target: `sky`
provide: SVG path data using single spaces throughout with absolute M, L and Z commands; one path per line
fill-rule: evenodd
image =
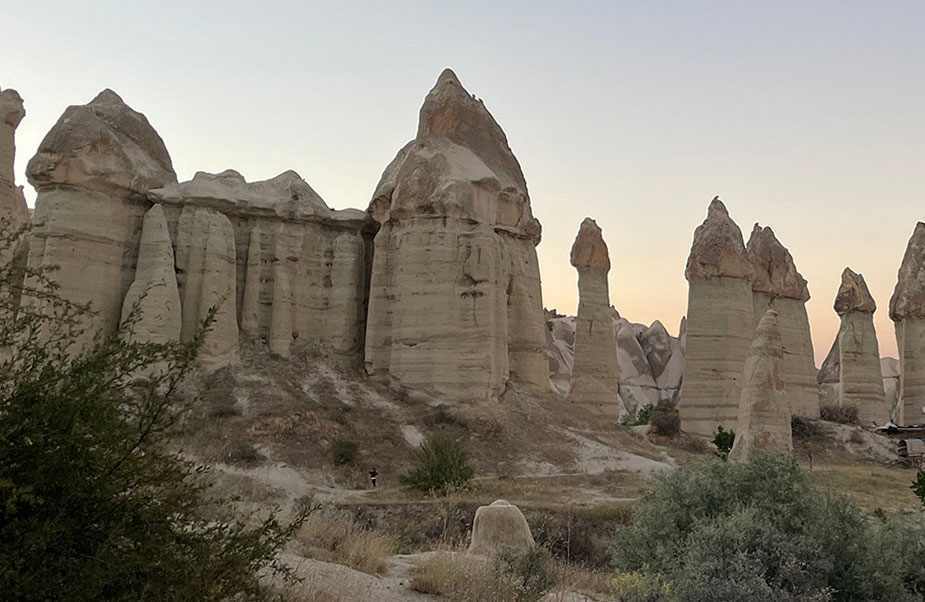
M 812 298 L 808 304 L 817 363 L 824 359 L 839 327 L 832 305 L 844 266 L 863 273 L 879 307 L 875 317 L 882 355 L 897 355 L 888 304 L 904 249 L 917 221 L 925 218 L 925 35 L 925 3 L 920 1 L 636 2 L 484 2 L 283 2 L 99 0 L 91 2 L 5 2 L 0 7 L 4 35 L 0 63 L 0 88 L 16 88 L 25 99 L 27 115 L 17 132 L 17 179 L 25 184 L 25 164 L 67 105 L 86 103 L 107 86 L 147 117 L 166 142 L 181 182 L 197 172 L 235 169 L 254 181 L 294 168 L 333 208 L 365 207 L 384 167 L 415 132 L 420 103 L 444 67 L 452 67 L 468 90 L 482 99 L 505 131 L 527 179 L 534 213 L 543 224 L 543 242 L 538 246 L 545 306 L 570 314 L 577 308 L 577 275 L 569 263 L 569 250 L 583 218 L 590 215 L 602 227 L 611 255 L 610 299 L 625 318 L 646 324 L 660 319 L 674 335 L 688 302 L 683 270 L 695 227 L 704 220 L 709 200 L 719 194 L 747 239 L 753 224 L 771 225 L 808 281 Z

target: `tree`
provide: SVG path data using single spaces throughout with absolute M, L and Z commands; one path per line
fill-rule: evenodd
M 292 580 L 292 573 L 277 561 L 276 553 L 305 519 L 302 512 L 286 525 L 273 513 L 229 519 L 229 500 L 209 495 L 208 467 L 198 465 L 171 448 L 171 436 L 194 402 L 180 393 L 190 374 L 211 316 L 192 342 L 160 345 L 134 341 L 133 329 L 140 317 L 136 308 L 115 335 L 97 336 L 83 346 L 91 307 L 72 303 L 60 295 L 50 268 L 34 269 L 9 260 L 0 265 L 0 590 L 6 600 L 186 600 L 259 599 L 269 595 L 260 584 L 261 573 Z M 0 258 L 13 258 L 26 233 L 0 224 Z
M 714 444 L 717 449 L 719 457 L 725 461 L 732 449 L 735 439 L 735 434 L 734 430 L 725 431 L 722 425 L 718 425 L 713 441 Z

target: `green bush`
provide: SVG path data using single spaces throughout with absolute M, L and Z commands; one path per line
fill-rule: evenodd
M 911 488 L 916 495 L 921 501 L 923 506 L 925 506 L 925 469 L 919 469 L 916 474 L 916 478 L 911 486 Z
M 333 460 L 335 465 L 340 466 L 354 463 L 356 456 L 357 448 L 357 444 L 350 440 L 342 439 L 338 439 L 334 441 L 333 450 Z
M 785 600 L 888 600 L 905 601 L 920 600 L 925 588 L 925 564 L 921 560 L 925 547 L 925 517 L 900 517 L 885 521 L 865 515 L 849 501 L 816 491 L 798 464 L 790 457 L 758 455 L 751 463 L 735 464 L 712 459 L 660 477 L 653 491 L 639 505 L 633 524 L 617 531 L 612 548 L 613 561 L 618 570 L 642 573 L 650 578 L 662 578 L 671 586 L 672 598 L 680 601 Z
M 854 406 L 843 406 L 827 405 L 820 408 L 820 416 L 822 420 L 844 424 L 858 424 L 858 409 Z
M 517 602 L 535 602 L 541 600 L 552 588 L 555 584 L 554 576 L 549 569 L 551 561 L 551 554 L 546 548 L 539 546 L 526 550 L 504 546 L 499 549 L 495 556 L 494 567 L 497 578 L 507 582 L 512 595 L 508 598 Z
M 453 488 L 461 488 L 467 485 L 475 473 L 469 464 L 464 450 L 459 442 L 448 435 L 441 433 L 436 433 L 428 436 L 415 453 L 416 465 L 412 470 L 400 477 L 400 482 L 404 485 L 421 491 L 443 493 Z
M 720 458 L 726 460 L 733 447 L 735 439 L 735 434 L 734 430 L 725 431 L 722 425 L 718 425 L 713 441 L 713 443 L 716 448 Z
M 673 437 L 679 434 L 681 425 L 680 417 L 677 409 L 670 401 L 659 401 L 652 412 L 651 421 L 651 432 L 655 434 L 669 437 Z
M 623 426 L 640 426 L 650 423 L 655 407 L 651 404 L 646 404 L 640 408 L 635 412 L 628 413 L 621 418 L 620 423 Z

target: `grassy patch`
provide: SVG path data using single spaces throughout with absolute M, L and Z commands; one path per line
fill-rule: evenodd
M 397 543 L 395 539 L 388 535 L 365 527 L 348 514 L 330 508 L 326 508 L 311 515 L 296 535 L 296 539 L 302 546 L 302 555 L 309 558 L 341 564 L 369 574 L 384 574 L 388 567 L 388 558 L 396 551 Z

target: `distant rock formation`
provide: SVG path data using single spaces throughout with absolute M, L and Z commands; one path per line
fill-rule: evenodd
M 863 276 L 846 267 L 842 274 L 842 281 L 834 303 L 834 308 L 841 318 L 838 340 L 840 372 L 839 405 L 844 407 L 855 406 L 858 410 L 859 421 L 863 426 L 882 425 L 888 421 L 890 413 L 885 400 L 879 353 L 879 347 L 873 322 L 873 314 L 876 310 L 876 304 L 869 291 Z
M 792 453 L 791 412 L 782 372 L 784 357 L 778 312 L 768 308 L 759 322 L 744 370 L 741 398 L 735 431 L 736 435 L 729 459 L 735 462 L 748 462 L 756 450 L 784 453 Z
M 584 404 L 615 419 L 619 416 L 618 396 L 619 384 L 616 346 L 607 279 L 610 268 L 609 252 L 601 231 L 594 220 L 586 218 L 582 223 L 571 250 L 571 264 L 578 272 L 579 303 L 576 326 L 574 362 L 571 374 L 571 385 L 568 398 L 570 402 Z
M 453 72 L 445 69 L 423 103 L 416 138 L 400 150 L 383 174 L 367 210 L 380 227 L 375 237 L 365 353 L 366 371 L 374 378 L 402 387 L 456 401 L 475 401 L 496 398 L 513 381 L 536 391 L 549 391 L 539 267 L 534 246 L 540 241 L 540 223 L 533 217 L 524 176 L 504 134 L 482 102 L 468 93 Z
M 492 504 L 478 507 L 474 518 L 470 545 L 468 549 L 468 553 L 490 556 L 499 551 L 503 547 L 513 548 L 517 550 L 528 550 L 536 546 L 528 523 L 519 508 L 504 500 L 496 500 Z
M 886 406 L 890 409 L 890 418 L 894 423 L 901 424 L 902 408 L 899 396 L 900 380 L 901 372 L 899 359 L 890 357 L 884 357 L 880 360 Z
M 134 279 L 143 217 L 150 206 L 146 199 L 148 190 L 177 181 L 165 144 L 142 114 L 131 109 L 112 90 L 104 90 L 87 105 L 69 107 L 41 143 L 37 153 L 27 164 L 27 177 L 38 193 L 30 241 L 29 266 L 58 266 L 59 270 L 53 274 L 63 296 L 77 303 L 91 302 L 95 315 L 87 320 L 87 341 L 97 330 L 107 334 L 115 331 L 121 319 L 123 300 Z
M 782 373 L 791 409 L 794 415 L 818 418 L 820 409 L 813 347 L 809 321 L 805 306 L 810 297 L 806 281 L 797 270 L 791 254 L 779 241 L 770 227 L 755 224 L 747 245 L 748 256 L 755 270 L 755 276 L 752 282 L 755 324 L 764 316 L 767 309 L 772 307 L 777 313 L 783 348 Z
M 748 257 L 741 232 L 717 196 L 710 204 L 706 220 L 696 230 L 685 273 L 689 285 L 684 376 L 679 405 L 682 429 L 691 434 L 712 437 L 718 425 L 735 427 L 740 398 L 742 373 L 754 329 L 754 306 L 751 281 L 754 275 L 754 269 Z
M 154 205 L 144 216 L 135 277 L 124 299 L 122 309 L 122 323 L 126 322 L 131 316 L 137 320 L 132 329 L 135 341 L 160 344 L 179 341 L 181 332 L 181 306 L 176 277 L 173 248 L 164 212 L 160 205 Z M 136 310 L 138 315 L 132 316 Z
M 925 424 L 925 223 L 918 222 L 908 243 L 898 274 L 897 283 L 890 301 L 890 318 L 894 321 L 899 354 L 900 376 L 898 395 L 901 409 L 897 419 L 902 425 Z
M 835 406 L 839 404 L 841 371 L 840 364 L 840 353 L 838 341 L 839 339 L 837 333 L 830 349 L 817 374 L 817 381 L 819 392 L 820 406 Z
M 16 90 L 10 89 L 0 89 L 0 218 L 5 218 L 9 220 L 9 227 L 16 228 L 28 221 L 28 211 L 23 193 L 22 187 L 16 185 L 14 172 L 15 152 L 15 131 L 26 114 L 22 98 Z

